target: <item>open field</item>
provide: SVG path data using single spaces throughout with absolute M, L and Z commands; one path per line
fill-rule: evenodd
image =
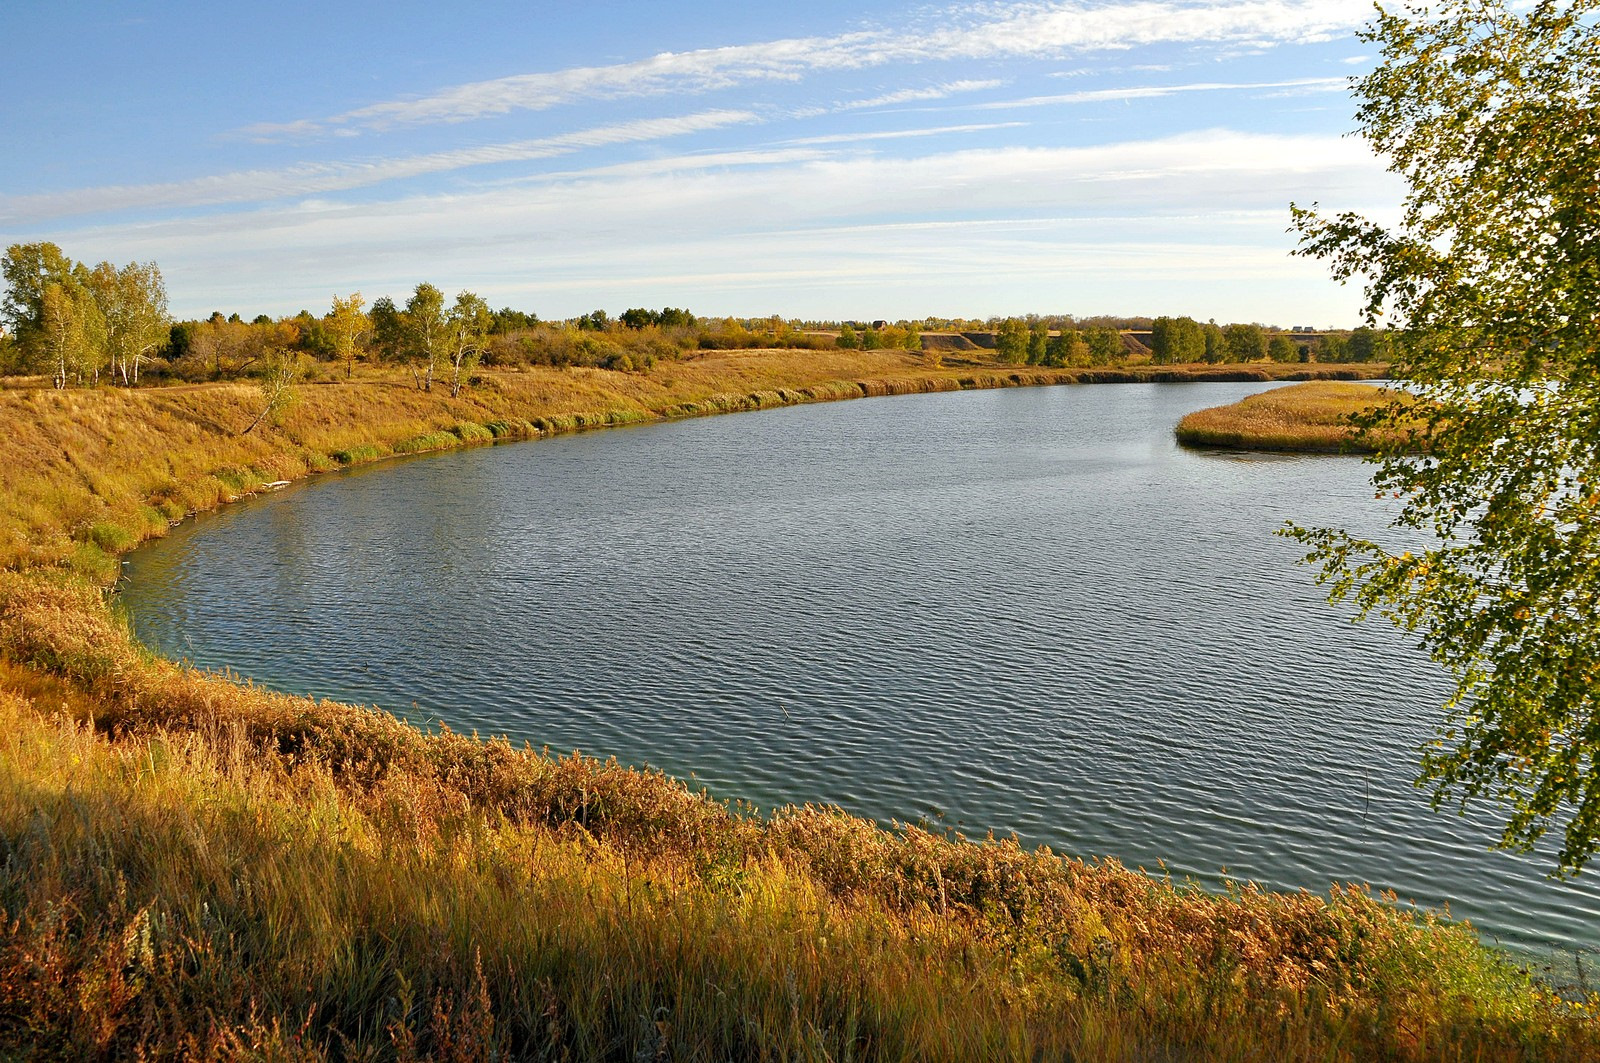
M 1200 410 L 1183 417 L 1175 431 L 1179 442 L 1189 446 L 1326 453 L 1366 453 L 1400 442 L 1392 435 L 1359 438 L 1350 418 L 1394 397 L 1396 393 L 1366 385 L 1334 381 L 1314 381 L 1255 395 L 1230 405 Z
M 1285 896 L 1242 887 L 1219 896 L 1120 867 L 871 824 L 833 810 L 732 808 L 655 774 L 444 732 L 428 734 L 380 712 L 267 692 L 150 657 L 110 615 L 102 589 L 122 552 L 181 518 L 274 482 L 383 456 L 600 425 L 865 395 L 1063 382 L 1110 372 L 923 364 L 914 355 L 880 352 L 739 352 L 658 366 L 649 376 L 580 369 L 491 374 L 456 401 L 385 376 L 309 386 L 279 424 L 238 436 L 254 414 L 252 388 L 234 383 L 145 392 L 0 390 L 4 568 L 0 573 L 0 1050 L 48 1058 L 649 1059 L 1588 1059 L 1600 1052 L 1597 1002 L 1560 1000 L 1479 944 L 1471 931 L 1403 911 L 1356 888 Z

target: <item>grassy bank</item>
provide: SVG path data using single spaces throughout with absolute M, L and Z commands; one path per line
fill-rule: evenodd
M 442 732 L 428 735 L 380 712 L 264 692 L 148 656 L 111 617 L 96 579 L 115 569 L 114 554 L 178 516 L 275 481 L 397 452 L 603 424 L 855 395 L 1060 381 L 1072 372 L 920 366 L 900 354 L 736 356 L 660 368 L 648 378 L 594 371 L 506 374 L 452 401 L 380 379 L 310 387 L 282 423 L 259 437 L 235 435 L 252 414 L 246 389 L 224 386 L 157 392 L 0 392 L 8 426 L 0 451 L 11 554 L 0 587 L 0 1048 L 51 1058 L 127 1057 L 684 1059 L 1586 1059 L 1600 1049 L 1595 1013 L 1546 994 L 1461 927 L 1441 924 L 1350 888 L 1323 897 L 1240 889 L 1216 896 L 1118 867 L 875 825 L 828 809 L 784 809 L 765 817 L 715 802 L 659 775 Z
M 581 368 L 484 373 L 479 383 L 452 400 L 441 390 L 423 394 L 400 371 L 378 372 L 355 380 L 304 384 L 279 423 L 241 436 L 261 408 L 258 390 L 245 382 L 138 390 L 56 390 L 42 386 L 0 388 L 0 498 L 0 568 L 69 564 L 107 578 L 116 572 L 106 559 L 166 530 L 170 523 L 273 483 L 388 456 L 597 427 L 867 396 L 1081 382 L 1293 379 L 1308 372 L 1372 375 L 1383 367 L 1215 366 L 1048 369 L 963 362 L 934 367 L 906 352 L 735 351 L 664 364 L 647 375 Z
M 1303 383 L 1250 396 L 1234 404 L 1197 411 L 1182 418 L 1175 429 L 1178 441 L 1187 446 L 1320 453 L 1370 453 L 1395 441 L 1392 435 L 1359 437 L 1350 418 L 1392 398 L 1394 393 L 1367 385 L 1333 381 Z

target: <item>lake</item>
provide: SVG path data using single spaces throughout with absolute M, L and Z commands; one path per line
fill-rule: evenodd
M 169 656 L 241 673 L 277 689 L 381 706 L 409 718 L 662 769 L 718 796 L 760 804 L 827 803 L 876 819 L 1017 836 L 1024 842 L 1217 884 L 1228 878 L 1323 892 L 1333 881 L 1361 881 L 1473 921 L 1484 934 L 1536 963 L 1600 945 L 1600 893 L 1591 876 L 1571 884 L 1546 880 L 1551 858 L 1485 851 L 1496 836 L 1493 815 L 1432 811 L 1411 780 L 1449 684 L 1402 633 L 1327 606 L 1295 544 L 1272 535 L 1285 519 L 1382 534 L 1387 516 L 1359 459 L 1198 453 L 1176 447 L 1171 427 L 1186 411 L 1229 402 L 1273 385 L 1228 383 L 1062 387 L 911 396 L 779 409 L 425 456 L 323 477 L 192 521 L 131 556 L 120 601 L 140 638 Z

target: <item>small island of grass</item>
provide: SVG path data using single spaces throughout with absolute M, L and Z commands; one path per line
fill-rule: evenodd
M 1249 396 L 1234 404 L 1200 410 L 1182 417 L 1175 430 L 1178 441 L 1185 446 L 1318 453 L 1371 453 L 1392 436 L 1359 436 L 1351 417 L 1395 396 L 1395 392 L 1365 384 L 1340 381 L 1310 381 Z

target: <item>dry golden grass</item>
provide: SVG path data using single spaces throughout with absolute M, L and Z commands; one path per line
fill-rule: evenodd
M 1189 446 L 1328 453 L 1370 453 L 1391 436 L 1359 438 L 1350 417 L 1392 399 L 1397 393 L 1369 385 L 1332 381 L 1314 381 L 1263 392 L 1230 405 L 1197 411 L 1182 418 L 1176 429 L 1178 441 Z
M 297 1058 L 630 1058 L 1092 1059 L 1582 1059 L 1600 1048 L 1600 1028 L 1589 1011 L 1542 994 L 1462 927 L 1447 927 L 1350 888 L 1322 897 L 1241 889 L 1217 896 L 1103 864 L 877 826 L 830 809 L 800 808 L 754 818 L 654 774 L 449 734 L 426 735 L 381 713 L 263 692 L 147 658 L 101 611 L 97 592 L 75 578 L 0 573 L 0 832 L 8 857 L 0 868 L 0 1045 L 27 1043 L 52 1056 L 297 1053 Z

